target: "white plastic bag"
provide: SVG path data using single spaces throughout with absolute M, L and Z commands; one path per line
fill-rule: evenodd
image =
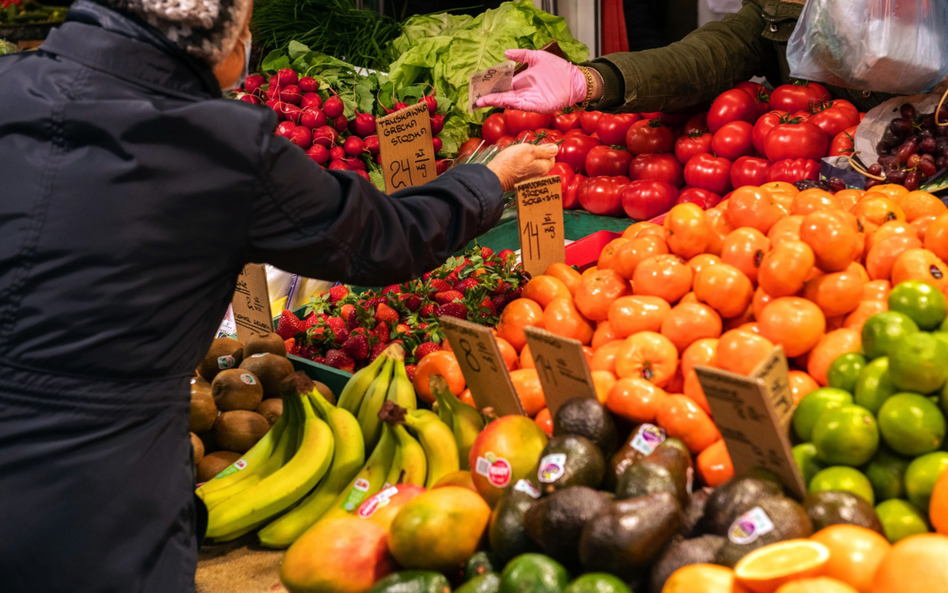
M 792 77 L 856 89 L 905 95 L 931 91 L 948 73 L 948 3 L 944 0 L 807 0 L 788 43 L 787 57 Z

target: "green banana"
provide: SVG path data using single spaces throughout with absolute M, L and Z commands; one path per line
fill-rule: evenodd
M 381 421 L 378 416 L 381 407 L 386 400 L 389 386 L 391 382 L 394 359 L 388 358 L 383 366 L 382 370 L 378 375 L 363 400 L 357 416 L 363 433 L 366 450 L 372 449 L 378 441 L 381 434 Z
M 302 402 L 304 416 L 303 425 L 303 435 L 297 452 L 289 462 L 271 476 L 209 510 L 207 536 L 213 538 L 230 534 L 266 520 L 287 509 L 312 490 L 327 471 L 332 460 L 334 449 L 333 435 L 327 423 L 317 416 L 309 397 L 296 395 Z M 297 394 L 306 393 L 313 389 L 312 381 L 301 372 L 297 372 L 288 379 L 295 382 Z
M 384 485 L 385 479 L 391 469 L 394 457 L 396 444 L 394 433 L 389 430 L 383 430 L 382 435 L 376 447 L 363 467 L 331 505 L 329 510 L 320 519 L 317 523 L 330 519 L 347 516 L 351 513 L 367 498 L 378 492 Z
M 425 484 L 425 480 L 427 473 L 427 460 L 425 451 L 418 441 L 408 433 L 404 426 L 398 425 L 389 428 L 394 431 L 397 444 L 393 466 L 386 479 L 386 483 L 390 485 L 401 484 L 413 484 L 421 486 Z
M 469 467 L 468 459 L 470 451 L 477 436 L 484 429 L 484 420 L 478 411 L 472 407 L 459 401 L 450 391 L 444 378 L 439 375 L 435 375 L 430 378 L 429 385 L 439 405 L 447 408 L 450 412 L 452 429 L 458 449 L 460 468 L 467 471 Z
M 387 401 L 391 401 L 410 412 L 417 408 L 417 401 L 415 391 L 411 381 L 408 377 L 405 366 L 404 360 L 404 356 L 396 358 L 393 376 L 387 395 Z
M 425 452 L 428 465 L 427 477 L 424 486 L 429 489 L 445 475 L 460 470 L 460 461 L 458 448 L 451 428 L 440 419 L 437 414 L 424 409 L 420 409 L 406 414 L 404 424 L 414 432 Z
M 365 450 L 360 427 L 355 417 L 347 410 L 332 406 L 317 393 L 309 394 L 318 414 L 329 424 L 333 434 L 335 443 L 332 464 L 327 475 L 311 493 L 297 506 L 262 529 L 257 533 L 261 545 L 268 548 L 285 548 L 289 546 L 324 514 L 362 467 L 365 462 Z
M 349 379 L 337 400 L 337 407 L 345 409 L 357 417 L 363 400 L 388 358 L 385 351 L 370 364 L 357 372 Z

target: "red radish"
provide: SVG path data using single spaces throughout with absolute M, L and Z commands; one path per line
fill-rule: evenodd
M 297 126 L 293 122 L 287 121 L 282 121 L 277 127 L 275 131 L 275 135 L 277 135 L 289 138 L 291 133 Z
M 266 79 L 262 75 L 256 74 L 251 74 L 246 79 L 243 86 L 245 92 L 253 94 L 265 84 L 266 84 Z
M 363 138 L 375 133 L 376 131 L 376 120 L 370 113 L 360 113 L 356 115 L 354 120 L 355 134 Z
M 270 99 L 266 101 L 265 105 L 273 110 L 277 115 L 278 121 L 281 121 L 285 119 L 281 110 L 280 109 L 280 103 L 279 99 Z
M 431 122 L 432 133 L 435 137 L 443 130 L 444 124 L 444 115 L 440 114 L 436 114 L 431 117 Z
M 324 103 L 323 108 L 327 116 L 332 119 L 340 117 L 344 111 L 344 102 L 337 96 L 330 96 Z
M 314 92 L 318 90 L 319 86 L 319 82 L 314 78 L 309 76 L 305 76 L 300 78 L 298 84 L 299 88 L 304 92 Z
M 376 154 L 374 157 L 376 164 L 381 165 L 382 163 L 382 161 L 381 154 Z
M 261 105 L 261 100 L 256 96 L 251 94 L 245 93 L 239 93 L 237 97 L 239 100 L 250 103 L 256 105 Z
M 348 121 L 345 115 L 340 115 L 336 117 L 333 123 L 333 127 L 340 133 L 345 132 L 348 126 Z
M 307 151 L 307 156 L 320 165 L 325 165 L 329 160 L 330 156 L 329 151 L 326 147 L 319 144 L 313 144 Z
M 355 170 L 354 172 L 361 177 L 362 177 L 367 180 L 371 181 L 371 180 L 367 172 L 362 170 Z
M 368 152 L 374 156 L 379 154 L 380 150 L 380 144 L 379 139 L 377 135 L 371 135 L 364 138 L 364 147 Z
M 426 102 L 427 104 L 429 115 L 436 115 L 438 103 L 433 95 L 431 96 L 424 96 L 419 99 L 418 103 Z
M 397 111 L 404 109 L 408 107 L 408 104 L 404 102 L 396 102 L 394 106 L 394 110 Z
M 437 136 L 432 139 L 435 152 L 436 153 L 440 152 L 441 148 L 442 150 L 443 143 L 439 136 L 438 138 Z
M 281 112 L 287 120 L 293 121 L 294 123 L 298 123 L 299 121 L 301 110 L 298 106 L 288 103 L 281 102 L 279 105 Z
M 333 146 L 337 141 L 339 136 L 335 129 L 328 125 L 324 125 L 314 131 L 313 135 L 314 137 L 314 144 L 320 144 L 326 147 L 327 149 Z
M 342 160 L 347 156 L 346 152 L 342 146 L 333 146 L 330 150 L 330 156 L 332 160 Z
M 290 68 L 285 68 L 278 71 L 277 75 L 277 79 L 279 86 L 296 85 L 299 81 L 297 72 Z
M 350 136 L 344 141 L 343 146 L 346 153 L 352 156 L 359 156 L 364 150 L 364 143 L 362 139 L 356 136 Z
M 273 77 L 266 91 L 266 95 L 268 99 L 279 99 L 280 95 L 280 91 L 281 87 L 276 81 L 276 77 Z
M 312 130 L 319 128 L 327 124 L 327 119 L 323 111 L 317 108 L 306 107 L 302 109 L 300 117 L 300 124 Z
M 351 170 L 368 170 L 365 164 L 360 158 L 354 157 L 349 157 L 343 159 L 347 166 Z
M 290 141 L 304 149 L 309 148 L 313 143 L 312 133 L 310 129 L 303 126 L 298 126 L 290 132 L 288 137 Z
M 302 95 L 300 106 L 304 108 L 309 107 L 320 108 L 322 105 L 322 100 L 321 96 L 317 93 L 313 92 L 307 92 Z
M 334 160 L 329 163 L 328 170 L 349 170 L 348 166 L 341 160 Z
M 295 105 L 299 105 L 302 98 L 302 94 L 299 87 L 296 85 L 292 84 L 283 87 L 280 91 L 280 99 L 285 102 L 291 103 Z
M 436 171 L 437 175 L 441 175 L 447 171 L 451 163 L 451 159 L 440 159 L 436 161 Z

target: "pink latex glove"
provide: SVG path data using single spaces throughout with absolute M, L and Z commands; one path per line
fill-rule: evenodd
M 527 64 L 528 68 L 513 78 L 510 91 L 483 96 L 477 102 L 478 107 L 488 107 L 509 108 L 540 113 L 550 113 L 579 103 L 586 99 L 587 91 L 587 81 L 580 69 L 567 61 L 548 52 L 518 49 L 505 51 L 505 55 L 508 59 Z

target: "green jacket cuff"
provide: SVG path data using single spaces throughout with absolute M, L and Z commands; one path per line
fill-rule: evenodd
M 604 85 L 603 90 L 603 94 L 599 100 L 591 104 L 589 108 L 600 109 L 609 109 L 621 106 L 625 103 L 625 84 L 621 72 L 611 62 L 600 59 L 595 61 L 585 63 L 582 65 L 595 70 L 601 75 Z

